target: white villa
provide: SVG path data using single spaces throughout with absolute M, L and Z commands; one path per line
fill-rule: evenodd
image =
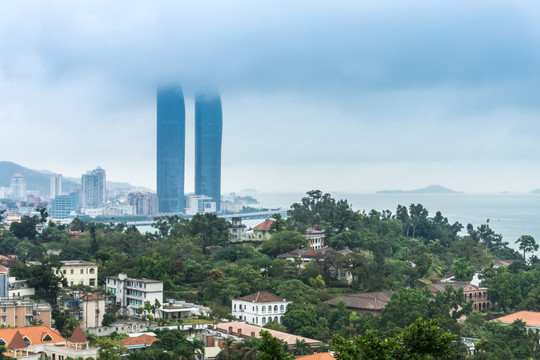
M 291 302 L 278 296 L 263 291 L 251 294 L 232 301 L 232 315 L 238 319 L 246 322 L 252 324 L 263 326 L 268 322 L 274 321 L 280 323 L 287 309 L 287 307 Z

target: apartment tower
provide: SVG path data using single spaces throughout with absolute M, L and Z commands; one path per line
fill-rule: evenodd
M 179 213 L 184 212 L 184 175 L 185 153 L 185 109 L 183 93 L 180 86 L 169 86 L 159 88 L 157 94 L 157 185 L 158 207 L 160 213 Z

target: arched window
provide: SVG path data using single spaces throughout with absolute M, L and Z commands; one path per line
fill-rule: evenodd
M 90 274 L 94 274 L 95 271 L 94 268 L 91 268 L 90 270 Z
M 278 317 L 276 317 L 278 316 L 274 317 L 274 321 L 277 322 L 278 322 Z
M 262 324 L 263 326 L 266 322 L 266 317 L 263 317 L 262 320 Z
M 236 310 L 236 304 L 234 304 L 233 308 L 234 306 L 234 310 Z
M 262 306 L 262 312 L 264 313 L 266 310 L 266 306 Z M 264 318 L 263 317 L 263 319 L 264 319 Z
M 280 307 L 280 311 L 283 312 L 284 308 L 284 305 L 281 305 Z
M 278 307 L 276 304 L 274 307 L 274 312 L 277 312 L 278 311 Z
M 477 306 L 478 305 L 474 304 L 474 310 L 477 310 Z
M 469 299 L 472 299 L 472 293 L 469 293 Z

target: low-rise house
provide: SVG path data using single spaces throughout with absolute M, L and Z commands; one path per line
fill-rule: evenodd
M 324 302 L 332 308 L 336 308 L 341 300 L 344 302 L 347 309 L 355 312 L 360 315 L 371 313 L 375 315 L 380 315 L 382 310 L 389 301 L 392 295 L 392 291 L 386 291 L 384 292 L 377 292 L 353 294 L 343 295 L 339 297 L 328 300 Z
M 35 294 L 35 288 L 29 287 L 27 281 L 28 280 L 18 280 L 14 277 L 9 277 L 8 288 L 8 294 L 10 298 L 21 298 L 30 296 Z
M 80 328 L 76 328 L 69 340 L 62 337 L 58 331 L 44 325 L 37 326 L 20 327 L 0 329 L 0 346 L 6 347 L 5 355 L 18 359 L 33 360 L 41 359 L 46 357 L 50 359 L 61 360 L 69 358 L 86 358 L 98 359 L 98 348 L 90 347 L 88 340 Z
M 129 278 L 123 272 L 116 276 L 112 276 L 106 277 L 106 285 L 107 291 L 115 296 L 115 301 L 116 305 L 124 309 L 126 314 L 133 316 L 139 315 L 137 310 L 144 307 L 146 302 L 149 302 L 152 307 L 159 303 L 159 308 L 154 310 L 159 318 L 161 314 L 161 307 L 163 303 L 163 282 L 156 280 L 147 279 Z M 150 315 L 146 309 L 141 315 L 145 316 Z
M 83 328 L 87 329 L 90 328 L 97 328 L 101 326 L 105 312 L 105 298 L 98 293 L 91 293 L 85 295 L 80 298 L 82 301 L 81 306 L 83 311 L 82 316 L 83 324 Z
M 515 320 L 519 320 L 523 321 L 526 325 L 526 327 L 535 330 L 540 330 L 540 312 L 523 311 L 519 311 L 514 313 L 494 319 L 493 321 L 498 321 L 503 324 L 508 325 L 512 324 Z
M 97 287 L 98 271 L 98 265 L 92 262 L 81 260 L 68 260 L 66 261 L 61 261 L 62 265 L 60 269 L 56 271 L 56 275 L 63 275 L 67 282 L 68 286 L 84 285 L 91 287 Z
M 155 336 L 147 334 L 142 334 L 140 335 L 131 337 L 131 335 L 121 340 L 120 345 L 127 348 L 129 352 L 139 349 L 145 349 L 151 346 L 155 341 L 160 340 Z
M 161 317 L 165 319 L 178 319 L 191 318 L 195 316 L 202 315 L 207 316 L 211 313 L 211 309 L 202 305 L 198 304 L 190 303 L 185 301 L 172 299 L 167 299 L 167 302 L 162 306 L 161 311 Z
M 270 232 L 271 227 L 275 220 L 270 219 L 266 219 L 265 221 L 259 224 L 253 228 L 254 239 L 257 240 L 265 240 L 269 239 L 271 235 Z
M 273 294 L 264 291 L 260 291 L 234 300 L 232 300 L 232 315 L 238 319 L 249 323 L 263 326 L 268 322 L 274 321 L 280 323 L 287 309 L 287 307 L 291 302 Z
M 439 292 L 444 292 L 447 286 L 451 286 L 453 290 L 463 289 L 465 300 L 469 301 L 473 299 L 473 311 L 483 311 L 487 310 L 491 308 L 491 304 L 487 297 L 487 288 L 474 285 L 470 283 L 464 282 L 442 282 L 438 283 L 428 284 L 428 288 L 433 295 L 435 295 Z
M 314 250 L 320 249 L 324 247 L 325 234 L 323 230 L 322 231 L 318 225 L 314 225 L 314 226 L 307 229 L 306 230 L 304 235 L 306 238 L 308 242 L 308 248 Z
M 321 341 L 303 337 L 279 331 L 268 329 L 262 327 L 241 322 L 228 322 L 208 325 L 207 334 L 205 337 L 206 346 L 218 346 L 224 343 L 224 339 L 229 338 L 238 341 L 242 341 L 247 338 L 260 338 L 261 329 L 267 331 L 274 337 L 288 344 L 293 349 L 297 341 L 303 341 L 313 349 L 319 347 L 322 343 Z
M 248 239 L 246 231 L 246 225 L 242 224 L 242 218 L 240 217 L 233 217 L 229 226 L 229 237 L 232 242 L 244 240 Z

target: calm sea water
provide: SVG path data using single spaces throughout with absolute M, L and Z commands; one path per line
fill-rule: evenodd
M 451 222 L 459 221 L 465 227 L 469 222 L 475 226 L 483 224 L 489 219 L 489 225 L 495 232 L 503 235 L 504 239 L 512 245 L 522 235 L 532 235 L 540 244 L 540 194 L 512 194 L 508 193 L 494 194 L 466 194 L 462 193 L 448 194 L 412 194 L 408 193 L 396 194 L 367 194 L 331 193 L 335 199 L 346 199 L 352 206 L 356 210 L 368 212 L 373 209 L 378 211 L 389 210 L 395 213 L 398 204 L 408 206 L 413 203 L 419 203 L 429 210 L 430 216 L 434 216 L 438 210 Z M 292 203 L 300 201 L 305 194 L 285 193 L 253 193 L 252 196 L 259 200 L 262 207 L 269 208 L 280 208 L 288 209 Z

